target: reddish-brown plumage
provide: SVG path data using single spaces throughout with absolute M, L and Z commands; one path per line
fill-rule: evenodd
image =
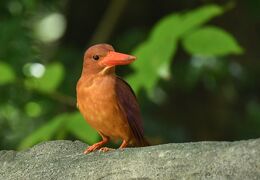
M 85 150 L 85 154 L 98 149 L 105 151 L 110 149 L 102 146 L 108 142 L 110 138 L 124 140 L 119 148 L 123 148 L 129 145 L 138 146 L 146 146 L 148 144 L 144 137 L 140 111 L 136 98 L 130 86 L 123 80 L 115 75 L 115 66 L 129 64 L 135 60 L 134 56 L 124 54 L 115 52 L 112 46 L 105 44 L 99 44 L 91 47 L 85 52 L 82 73 L 77 85 L 77 105 L 80 111 L 86 120 L 92 127 L 98 131 L 103 140 L 90 146 Z

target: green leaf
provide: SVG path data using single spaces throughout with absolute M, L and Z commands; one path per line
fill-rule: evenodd
M 185 49 L 191 54 L 195 54 L 209 56 L 222 56 L 230 54 L 241 54 L 243 51 L 233 36 L 225 31 L 219 28 L 211 26 L 207 26 L 207 27 L 200 28 L 186 36 L 185 37 L 182 42 Z
M 33 77 L 29 79 L 27 79 L 25 83 L 28 88 L 36 89 L 36 90 L 47 93 L 54 92 L 58 87 L 62 81 L 64 76 L 64 67 L 59 63 L 54 63 L 46 66 L 46 70 L 44 74 L 41 78 L 37 78 Z
M 171 41 L 173 42 L 169 43 L 165 48 L 159 41 L 157 45 L 157 43 L 151 43 L 147 45 L 145 44 L 137 49 L 135 53 L 134 51 L 135 56 L 137 56 L 140 61 L 137 60 L 134 66 L 136 73 L 128 77 L 128 79 L 127 79 L 130 83 L 135 91 L 137 91 L 140 87 L 144 87 L 146 90 L 150 92 L 156 84 L 160 77 L 168 78 L 169 74 L 169 69 L 171 61 L 171 58 L 174 54 L 176 49 L 176 41 Z M 148 53 L 151 52 L 153 53 Z
M 4 85 L 12 82 L 15 80 L 15 74 L 13 70 L 7 63 L 1 62 L 0 63 L 0 85 Z
M 68 115 L 69 114 L 65 113 L 55 117 L 44 125 L 35 131 L 23 140 L 20 144 L 18 148 L 20 150 L 25 149 L 32 146 L 33 145 L 42 141 L 46 141 L 49 140 L 54 137 L 54 136 L 62 126 L 63 126 L 64 122 L 68 116 Z
M 74 113 L 70 114 L 66 123 L 66 128 L 67 130 L 78 138 L 90 144 L 97 142 L 100 137 L 99 136 L 97 132 L 98 131 L 96 131 L 88 125 L 82 116 L 79 112 Z
M 181 22 L 181 26 L 179 29 L 178 27 L 180 36 L 184 36 L 191 31 L 199 27 L 205 23 L 211 20 L 211 19 L 224 13 L 224 8 L 216 5 L 207 5 L 189 12 L 183 15 L 182 16 Z
M 59 139 L 64 138 L 64 137 L 68 131 L 80 139 L 86 142 L 91 144 L 97 142 L 99 138 L 99 137 L 98 133 L 87 124 L 84 119 L 79 112 L 74 112 L 76 113 L 64 113 L 56 116 L 51 120 L 24 139 L 20 144 L 18 148 L 20 150 L 25 149 L 32 146 L 33 145 L 42 141 L 45 141 L 53 139 Z
M 178 14 L 174 13 L 170 15 L 167 16 L 159 21 L 155 26 L 151 33 L 151 37 L 154 39 L 159 39 L 166 35 L 167 36 L 172 36 L 176 38 L 178 38 L 184 35 L 193 29 L 195 29 L 200 26 L 207 22 L 213 18 L 222 14 L 223 14 L 224 11 L 222 7 L 215 5 L 209 5 L 190 11 L 186 13 L 180 13 Z M 171 39 L 165 39 L 166 41 Z
M 223 13 L 223 11 L 221 7 L 214 5 L 209 5 L 192 11 L 188 13 L 172 14 L 164 18 L 157 23 L 153 29 L 147 41 L 139 45 L 132 53 L 139 59 L 131 65 L 135 71 L 135 73 L 129 76 L 127 80 L 131 85 L 136 92 L 142 88 L 144 88 L 150 94 L 160 78 L 168 79 L 170 76 L 170 65 L 174 56 L 176 52 L 178 40 L 187 33 L 203 24 L 204 23 L 210 20 L 210 19 Z

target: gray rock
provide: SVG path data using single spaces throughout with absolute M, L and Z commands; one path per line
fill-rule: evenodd
M 105 153 L 100 152 L 96 152 L 85 155 L 82 153 L 87 146 L 79 141 L 72 142 L 63 140 L 46 142 L 39 144 L 25 151 L 20 152 L 10 151 L 0 151 L 0 179 L 3 180 L 15 179 L 19 180 L 30 179 L 41 179 L 45 180 L 50 179 L 140 179 L 244 179 L 260 179 L 260 139 L 252 140 L 232 142 L 203 142 L 175 144 L 168 144 L 139 148 L 130 148 L 123 150 L 117 150 Z

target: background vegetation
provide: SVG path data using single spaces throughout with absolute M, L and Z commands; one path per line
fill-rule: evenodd
M 210 140 L 236 140 L 260 137 L 260 70 L 259 51 L 260 33 L 260 0 L 245 1 L 241 0 L 219 1 L 215 0 L 171 0 L 154 1 L 100 0 L 96 1 L 84 0 L 79 1 L 65 0 L 0 0 L 0 149 L 23 149 L 41 141 L 56 139 L 79 139 L 91 144 L 99 139 L 97 133 L 86 124 L 75 105 L 75 86 L 81 72 L 82 58 L 85 49 L 92 44 L 103 42 L 110 43 L 119 51 L 136 55 L 139 59 L 129 67 L 118 67 L 117 72 L 129 82 L 137 94 L 142 110 L 146 135 L 151 142 L 155 144 L 159 143 Z

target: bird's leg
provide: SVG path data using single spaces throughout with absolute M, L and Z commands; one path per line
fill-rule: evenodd
M 128 142 L 125 140 L 124 139 L 120 147 L 118 148 L 120 149 L 124 149 L 126 146 L 127 148 Z M 101 147 L 99 151 L 105 152 L 109 151 L 114 150 L 114 149 L 106 147 L 102 147 L 102 149 Z
M 84 151 L 84 154 L 87 154 L 91 152 L 96 150 L 97 149 L 98 149 L 109 141 L 109 138 L 104 136 L 102 136 L 102 141 L 101 141 L 90 146 Z
M 122 150 L 123 149 L 126 147 L 127 147 L 128 143 L 128 141 L 124 140 L 123 141 L 120 147 L 118 148 Z M 99 151 L 105 152 L 109 151 L 114 150 L 114 149 L 106 147 L 102 147 L 102 149 L 101 147 Z
M 99 150 L 99 152 L 105 152 L 109 151 L 114 150 L 113 148 L 103 147 L 102 146 Z M 103 139 L 103 136 L 100 132 L 100 134 L 102 137 Z
M 126 140 L 123 140 L 123 141 L 120 147 L 119 148 L 119 149 L 123 149 L 123 148 L 127 147 L 128 143 Z

